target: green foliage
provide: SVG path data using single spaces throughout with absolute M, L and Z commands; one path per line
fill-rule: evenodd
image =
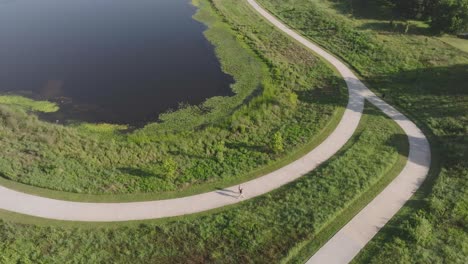
M 406 138 L 397 136 L 402 132 L 395 123 L 382 115 L 377 109 L 367 109 L 357 133 L 343 151 L 322 167 L 291 184 L 269 194 L 214 213 L 177 218 L 164 221 L 151 221 L 112 227 L 107 223 L 101 227 L 82 228 L 78 227 L 61 227 L 62 223 L 52 226 L 50 221 L 45 221 L 45 225 L 22 224 L 0 220 L 0 261 L 8 263 L 188 263 L 276 263 L 289 254 L 288 250 L 303 241 L 314 239 L 321 229 L 336 217 L 343 217 L 339 213 L 356 199 L 360 199 L 364 192 L 374 186 L 394 165 L 403 149 L 397 148 L 392 144 L 406 145 Z
M 211 184 L 221 185 L 254 176 L 256 171 L 281 162 L 290 154 L 315 139 L 346 104 L 343 82 L 323 63 L 314 57 L 304 48 L 273 29 L 268 23 L 259 20 L 257 14 L 245 4 L 237 4 L 233 1 L 217 1 L 196 1 L 200 8 L 194 17 L 207 25 L 205 36 L 214 46 L 223 70 L 234 77 L 235 82 L 231 87 L 235 95 L 228 97 L 214 97 L 197 106 L 182 105 L 180 109 L 160 116 L 160 122 L 149 124 L 137 130 L 123 126 L 104 124 L 75 124 L 64 126 L 38 121 L 34 115 L 25 113 L 20 109 L 12 109 L 11 105 L 6 105 L 0 128 L 0 177 L 35 186 L 61 191 L 90 194 L 153 194 L 184 189 L 185 191 Z M 284 151 L 278 155 L 268 150 L 272 131 L 281 131 Z M 167 174 L 163 165 L 169 159 L 177 162 L 176 175 Z
M 271 141 L 271 148 L 274 153 L 279 153 L 283 151 L 284 151 L 284 143 L 283 138 L 281 132 L 277 132 L 273 134 L 273 137 Z
M 424 21 L 429 21 L 432 31 L 436 33 L 456 33 L 468 30 L 468 0 L 381 0 L 376 3 L 382 7 L 392 8 L 393 14 L 393 18 L 414 19 Z M 362 5 L 371 2 L 370 0 L 358 0 Z
M 419 126 L 426 129 L 426 135 L 433 135 L 431 142 L 433 148 L 434 164 L 441 167 L 440 174 L 435 168 L 432 176 L 423 190 L 392 222 L 381 231 L 355 261 L 355 263 L 462 263 L 466 262 L 468 238 L 464 227 L 468 225 L 467 193 L 468 187 L 468 143 L 467 139 L 468 127 L 468 106 L 466 85 L 468 73 L 468 54 L 447 45 L 436 38 L 410 30 L 408 35 L 401 34 L 388 27 L 390 17 L 376 16 L 379 12 L 364 12 L 355 6 L 352 16 L 348 16 L 350 10 L 338 4 L 344 1 L 272 0 L 259 0 L 262 4 L 292 27 L 301 30 L 303 34 L 324 46 L 353 66 L 368 84 L 380 94 L 386 94 L 385 100 L 401 109 L 418 122 Z M 363 38 L 367 44 L 367 49 L 362 43 Z
M 173 180 L 173 179 L 177 174 L 176 175 L 178 166 L 176 162 L 171 158 L 168 158 L 164 160 L 162 164 L 163 173 L 167 179 Z
M 27 98 L 21 96 L 11 95 L 0 95 L 0 104 L 7 105 L 12 107 L 19 108 L 26 111 L 31 111 L 44 112 L 46 113 L 51 112 L 55 112 L 58 110 L 58 106 L 54 103 L 47 101 L 37 101 Z
M 400 16 L 401 17 L 403 17 L 407 19 L 419 19 L 426 15 L 428 15 L 429 9 L 434 1 L 435 0 L 389 0 L 393 3 L 394 7 L 394 12 Z
M 433 229 L 432 231 L 432 226 L 429 220 L 425 217 L 423 212 L 420 212 L 420 213 L 412 217 L 411 222 L 413 223 L 408 223 L 409 227 L 408 229 L 408 233 L 416 243 L 426 244 L 426 245 L 431 242 L 430 241 L 432 235 Z
M 455 33 L 464 32 L 468 30 L 468 0 L 437 0 L 434 6 L 431 16 L 431 26 L 433 30 L 438 33 Z
M 443 36 L 439 38 L 446 43 L 467 53 L 468 53 L 468 40 L 456 37 L 450 36 Z
M 217 158 L 218 162 L 223 163 L 225 159 L 224 157 L 224 153 L 225 153 L 227 149 L 224 141 L 221 141 L 216 144 L 214 149 L 216 154 L 216 160 Z
M 354 13 L 354 7 L 358 5 L 362 9 L 367 8 L 377 10 L 382 14 L 386 14 L 386 18 L 391 20 L 391 25 L 394 26 L 393 19 L 401 19 L 406 21 L 407 29 L 408 31 L 411 24 L 409 20 L 417 20 L 425 22 L 429 22 L 431 29 L 434 33 L 458 33 L 468 30 L 468 0 L 376 0 L 356 0 L 352 1 L 342 0 L 339 2 L 347 3 L 351 13 Z M 391 12 L 381 12 L 383 10 L 388 10 Z

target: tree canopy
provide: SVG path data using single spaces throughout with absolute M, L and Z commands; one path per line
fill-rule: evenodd
M 468 0 L 378 0 L 376 3 L 382 7 L 390 10 L 394 19 L 398 19 L 411 20 L 411 19 L 427 21 L 434 33 L 460 33 L 468 30 Z M 374 5 L 376 0 L 357 0 L 364 5 L 373 3 Z M 349 0 L 352 6 L 356 0 Z

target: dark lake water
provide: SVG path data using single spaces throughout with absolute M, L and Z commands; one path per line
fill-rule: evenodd
M 76 120 L 92 122 L 107 122 L 140 125 L 157 119 L 158 114 L 178 107 L 179 103 L 199 104 L 209 97 L 220 95 L 233 95 L 229 85 L 234 80 L 222 72 L 213 47 L 202 34 L 206 27 L 192 18 L 197 9 L 187 0 L 0 0 L 0 93 L 16 93 L 39 99 L 51 100 L 60 104 L 61 109 L 58 113 L 48 114 L 43 117 L 50 120 Z

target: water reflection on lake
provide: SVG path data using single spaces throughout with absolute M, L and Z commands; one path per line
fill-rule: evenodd
M 171 108 L 177 108 L 179 103 L 199 104 L 207 98 L 218 95 L 232 95 L 229 84 L 233 82 L 232 77 L 222 73 L 212 45 L 202 36 L 205 26 L 191 18 L 196 11 L 188 0 L 0 0 L 0 93 L 14 92 L 36 98 L 55 101 L 61 105 L 61 111 L 45 116 L 49 120 L 64 120 L 68 119 L 95 122 L 125 123 L 139 125 L 157 119 L 157 115 Z

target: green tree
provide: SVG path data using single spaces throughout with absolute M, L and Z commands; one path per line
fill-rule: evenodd
M 436 33 L 457 33 L 462 32 L 468 29 L 468 0 L 437 0 L 432 10 L 431 15 L 431 29 Z
M 428 3 L 429 2 L 434 0 L 391 0 L 394 4 L 394 10 L 397 15 L 405 19 L 418 19 L 422 18 L 425 14 L 425 9 Z

